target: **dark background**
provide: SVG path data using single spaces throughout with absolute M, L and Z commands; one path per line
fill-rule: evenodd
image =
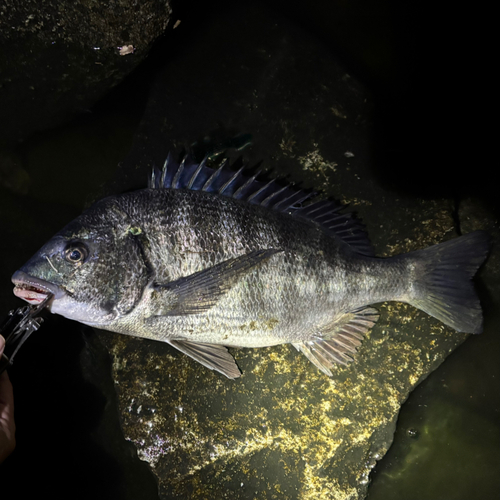
M 486 15 L 455 6 L 446 9 L 435 4 L 355 1 L 316 1 L 305 4 L 275 0 L 264 4 L 280 16 L 289 17 L 319 39 L 368 88 L 373 104 L 373 168 L 379 182 L 396 192 L 421 198 L 450 197 L 458 203 L 469 196 L 481 200 L 486 210 L 498 217 L 497 184 L 494 176 L 497 162 L 490 158 L 492 101 L 479 29 Z M 32 495 L 50 494 L 54 498 L 156 498 L 156 484 L 146 465 L 138 460 L 132 445 L 124 441 L 120 433 L 113 384 L 109 376 L 111 361 L 91 330 L 79 325 L 80 336 L 66 336 L 69 322 L 61 317 L 50 317 L 51 334 L 34 335 L 19 356 L 17 364 L 10 372 L 15 390 L 18 448 L 0 469 L 0 499 L 20 493 Z M 148 98 L 149 87 L 162 66 L 202 41 L 203 28 L 223 13 L 235 9 L 234 2 L 211 2 L 174 2 L 174 18 L 182 21 L 173 37 L 172 25 L 155 45 L 147 59 L 124 82 L 75 120 L 54 130 L 38 132 L 16 149 L 28 164 L 35 153 L 82 156 L 89 155 L 97 170 L 108 169 L 107 179 L 111 181 L 115 165 L 127 155 Z M 36 221 L 37 201 L 44 204 L 44 213 L 54 231 L 79 213 L 91 195 L 84 193 L 93 186 L 92 171 L 81 172 L 70 160 L 66 171 L 53 174 L 41 171 L 31 174 L 40 180 L 29 199 L 20 198 L 2 189 L 1 219 L 4 233 L 12 239 L 2 241 L 3 282 L 31 252 L 14 239 L 17 231 L 29 232 L 36 248 L 52 233 Z M 397 437 L 399 442 L 377 468 L 369 498 L 413 498 L 415 484 L 426 481 L 426 468 L 412 467 L 398 484 L 389 482 L 383 472 L 403 458 L 408 445 L 408 431 L 421 416 L 422 407 L 438 396 L 444 385 L 457 380 L 457 373 L 474 370 L 477 364 L 463 353 L 470 348 L 480 359 L 487 349 L 491 359 L 498 359 L 498 341 L 486 347 L 475 337 L 459 348 L 448 361 L 414 392 L 403 411 Z M 478 412 L 498 422 L 499 404 L 498 381 L 485 380 Z M 78 200 L 68 191 L 65 211 L 49 199 L 51 190 L 63 191 L 76 182 L 82 185 Z M 466 403 L 481 382 L 472 375 L 459 395 Z M 5 310 L 19 305 L 14 297 L 2 293 Z M 498 484 L 482 481 L 482 493 L 496 491 Z M 102 365 L 101 375 L 88 367 Z M 459 457 L 473 461 L 479 457 Z M 453 496 L 465 500 L 471 496 Z

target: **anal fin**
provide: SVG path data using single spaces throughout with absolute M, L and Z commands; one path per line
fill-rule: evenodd
M 216 370 L 231 379 L 240 377 L 241 373 L 233 357 L 224 346 L 220 345 L 204 343 L 198 343 L 181 340 L 169 340 L 168 343 L 180 351 L 197 361 L 204 366 L 212 370 Z
M 345 314 L 324 326 L 312 335 L 310 340 L 305 341 L 301 343 L 293 343 L 294 347 L 301 352 L 318 368 L 328 376 L 332 376 L 331 368 L 336 364 L 346 365 L 353 361 L 354 356 L 366 333 L 371 329 L 378 319 L 379 315 L 376 309 L 369 307 L 365 307 Z

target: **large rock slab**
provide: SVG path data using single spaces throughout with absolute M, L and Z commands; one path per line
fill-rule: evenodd
M 329 380 L 289 345 L 257 350 L 232 350 L 244 376 L 234 382 L 211 372 L 165 345 L 103 332 L 102 336 L 113 357 L 113 370 L 125 436 L 135 444 L 140 458 L 148 462 L 157 478 L 161 498 L 309 498 L 354 499 L 366 496 L 369 473 L 391 444 L 399 409 L 413 388 L 431 372 L 466 338 L 409 306 L 393 303 L 380 305 L 381 318 L 359 350 L 356 362 L 347 368 L 338 368 Z M 458 234 L 454 200 L 424 200 L 394 193 L 374 176 L 370 151 L 370 100 L 365 90 L 320 43 L 290 23 L 257 9 L 242 9 L 228 14 L 204 29 L 203 37 L 163 70 L 153 85 L 147 109 L 131 153 L 122 166 L 122 177 L 114 187 L 143 185 L 144 170 L 162 162 L 168 151 L 189 150 L 200 156 L 242 149 L 244 158 L 252 163 L 259 160 L 274 173 L 352 204 L 364 219 L 379 255 L 387 256 L 427 246 Z
M 52 317 L 25 345 L 10 373 L 16 396 L 17 451 L 0 467 L 1 492 L 7 497 L 51 495 L 55 498 L 157 499 L 156 476 L 162 498 L 360 498 L 365 495 L 369 470 L 390 444 L 399 406 L 409 392 L 464 338 L 410 307 L 389 303 L 379 307 L 382 317 L 360 350 L 357 363 L 327 379 L 291 347 L 233 351 L 245 375 L 237 382 L 219 377 L 162 344 L 95 331 L 60 317 Z M 182 25 L 113 98 L 124 105 L 115 120 L 99 119 L 99 111 L 84 120 L 84 125 L 50 132 L 22 146 L 23 160 L 32 181 L 25 196 L 0 188 L 2 283 L 0 297 L 5 311 L 20 304 L 12 294 L 10 276 L 32 253 L 90 202 L 103 195 L 145 185 L 145 175 L 153 162 L 160 164 L 168 152 L 190 147 L 198 154 L 228 150 L 232 159 L 241 154 L 252 164 L 263 159 L 263 168 L 348 202 L 363 217 L 380 256 L 427 246 L 458 232 L 492 228 L 491 205 L 484 207 L 475 198 L 442 196 L 460 183 L 462 191 L 480 193 L 495 189 L 477 160 L 461 175 L 465 141 L 444 142 L 443 130 L 455 130 L 442 103 L 462 78 L 430 100 L 429 95 L 436 90 L 436 73 L 430 78 L 425 69 L 412 74 L 411 100 L 402 92 L 395 101 L 404 104 L 390 130 L 381 129 L 380 116 L 388 122 L 395 115 L 380 105 L 374 123 L 370 120 L 372 99 L 322 44 L 274 12 L 235 5 L 224 13 L 215 11 L 193 30 L 189 16 L 181 16 Z M 481 297 L 486 299 L 486 333 L 469 339 L 415 390 L 399 414 L 395 444 L 380 464 L 367 498 L 390 500 L 493 498 L 498 490 L 498 389 L 499 259 L 495 249 L 482 273 Z M 146 96 L 133 85 L 149 79 L 148 71 L 155 65 L 161 70 L 150 97 L 147 114 L 113 189 L 102 187 L 127 147 L 128 131 L 117 146 L 113 136 L 123 134 L 122 116 Z M 462 118 L 464 107 L 458 107 L 456 128 L 468 136 L 471 127 Z M 341 20 L 324 18 L 323 22 L 336 37 Z M 354 38 L 361 28 L 356 15 L 355 26 L 346 23 L 343 30 Z M 429 130 L 437 132 L 439 151 L 433 148 Z M 117 423 L 119 415 L 128 440 L 124 441 Z M 99 340 L 103 338 L 113 356 L 111 361 Z

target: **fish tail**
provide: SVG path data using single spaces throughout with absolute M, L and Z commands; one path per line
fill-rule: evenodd
M 451 327 L 460 332 L 473 333 L 481 333 L 483 328 L 483 320 L 481 306 L 473 285 L 472 278 L 487 256 L 490 244 L 490 239 L 488 234 L 482 231 L 476 231 L 452 240 L 421 250 L 409 253 L 405 257 L 413 260 L 413 281 L 408 302 Z

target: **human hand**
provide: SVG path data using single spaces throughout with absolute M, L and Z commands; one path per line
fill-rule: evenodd
M 4 371 L 0 376 L 0 464 L 11 454 L 15 447 L 15 434 L 14 411 L 13 389 L 6 371 Z M 2 355 L 5 345 L 5 339 L 0 334 L 0 356 Z

